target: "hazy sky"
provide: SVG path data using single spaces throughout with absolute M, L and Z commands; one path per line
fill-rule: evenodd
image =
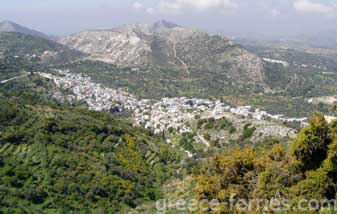
M 11 20 L 23 25 L 54 35 L 64 35 L 87 29 L 111 28 L 120 24 L 133 23 L 149 23 L 161 19 L 165 19 L 181 25 L 189 26 L 203 30 L 216 33 L 251 35 L 276 35 L 283 36 L 295 34 L 304 34 L 330 30 L 337 31 L 337 0 L 2 0 L 0 7 L 0 20 Z

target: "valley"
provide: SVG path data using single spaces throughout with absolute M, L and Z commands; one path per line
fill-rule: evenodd
M 254 109 L 250 106 L 241 106 L 235 107 L 227 106 L 219 100 L 211 100 L 196 98 L 177 97 L 175 98 L 164 98 L 159 101 L 148 99 L 144 99 L 138 100 L 132 95 L 121 90 L 114 90 L 91 82 L 89 78 L 85 78 L 80 75 L 72 74 L 62 71 L 54 71 L 60 76 L 41 73 L 37 74 L 52 80 L 56 86 L 69 93 L 69 95 L 56 94 L 52 95 L 58 100 L 62 102 L 71 102 L 86 103 L 91 110 L 106 112 L 121 112 L 125 111 L 131 114 L 135 125 L 150 129 L 154 134 L 171 133 L 176 132 L 181 134 L 193 132 L 191 125 L 199 120 L 216 120 L 227 117 L 242 121 L 237 126 L 254 121 L 259 128 L 254 138 L 256 142 L 265 138 L 270 137 L 286 138 L 295 136 L 295 131 L 284 127 L 281 123 L 297 123 L 301 126 L 306 123 L 307 118 L 286 118 L 282 115 L 272 115 L 258 109 Z M 199 137 L 204 143 L 205 139 Z M 220 135 L 219 138 L 226 138 Z M 264 121 L 269 120 L 270 122 Z
M 244 41 L 240 44 L 220 35 L 213 35 L 163 20 L 150 24 L 130 24 L 103 30 L 87 30 L 57 39 L 8 21 L 0 23 L 0 213 L 157 213 L 159 201 L 171 201 L 163 213 L 195 213 L 186 209 L 182 212 L 175 205 L 181 200 L 210 201 L 214 199 L 224 202 L 258 198 L 286 200 L 292 208 L 302 198 L 335 199 L 337 190 L 336 168 L 337 102 L 337 62 L 334 51 L 324 48 L 285 47 Z M 239 204 L 233 208 L 224 203 L 217 207 L 223 213 L 239 212 Z M 214 207 L 207 207 L 207 213 L 217 213 Z M 322 211 L 327 207 L 321 206 L 314 211 Z M 264 212 L 265 208 L 258 208 L 256 213 Z
M 44 78 L 51 80 L 58 89 L 50 95 L 60 102 L 72 104 L 75 103 L 83 103 L 91 110 L 103 112 L 119 113 L 124 112 L 128 113 L 132 118 L 134 126 L 142 127 L 150 130 L 155 134 L 167 136 L 168 142 L 172 142 L 176 135 L 183 135 L 187 133 L 192 133 L 195 137 L 195 141 L 207 145 L 209 144 L 204 137 L 209 131 L 214 136 L 208 137 L 214 142 L 226 144 L 240 139 L 244 126 L 248 124 L 254 127 L 255 133 L 249 137 L 254 142 L 259 142 L 268 138 L 285 139 L 293 138 L 296 134 L 296 130 L 287 127 L 283 124 L 298 124 L 294 127 L 298 128 L 308 125 L 308 118 L 288 118 L 280 114 L 274 115 L 251 106 L 231 106 L 218 100 L 212 100 L 197 98 L 178 97 L 170 98 L 162 98 L 161 100 L 139 99 L 122 89 L 112 89 L 92 82 L 90 78 L 60 70 L 55 70 L 50 73 L 43 73 L 39 72 L 35 74 Z M 238 132 L 227 133 L 215 132 L 214 128 L 201 129 L 200 123 L 213 123 L 208 121 L 224 120 L 231 124 L 236 124 L 232 127 Z M 325 115 L 329 122 L 337 119 L 336 117 Z M 189 152 L 196 152 L 194 145 Z

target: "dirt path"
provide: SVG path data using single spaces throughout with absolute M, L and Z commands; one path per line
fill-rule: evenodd
M 208 147 L 210 147 L 210 144 L 204 137 L 199 134 L 196 135 L 201 139 L 201 141 Z
M 187 73 L 190 73 L 189 69 L 187 65 L 181 58 L 177 56 L 176 43 L 176 42 L 171 40 L 172 44 L 173 42 L 173 46 L 174 58 L 176 59 L 183 65 L 184 69 Z
M 17 79 L 25 77 L 29 76 L 27 75 L 29 74 L 24 74 L 26 75 L 23 75 L 15 77 L 5 80 L 1 81 L 0 83 L 3 84 L 14 80 Z

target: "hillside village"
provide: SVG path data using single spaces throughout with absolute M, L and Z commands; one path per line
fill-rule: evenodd
M 307 18 L 336 11 L 321 0 L 293 0 L 293 9 L 274 4 L 272 14 L 262 13 L 264 19 L 271 14 L 270 27 L 264 25 L 256 15 L 269 9 L 252 3 L 247 15 L 247 4 L 239 1 L 163 0 L 152 3 L 121 1 L 116 8 L 113 3 L 97 5 L 75 0 L 72 8 L 63 3 L 50 5 L 46 4 L 38 10 L 33 6 L 25 8 L 30 17 L 22 17 L 29 25 L 29 19 L 35 19 L 34 24 L 54 32 L 60 31 L 64 37 L 36 31 L 9 21 L 0 22 L 0 213 L 209 213 L 336 213 L 337 185 L 337 65 L 336 32 L 324 33 L 323 28 L 330 28 L 312 18 L 308 19 L 314 33 L 320 28 L 317 44 L 306 31 L 307 25 L 301 26 Z M 134 20 L 140 22 L 169 10 L 177 10 L 177 19 L 206 29 L 210 32 L 202 32 L 193 27 L 181 26 L 164 20 L 151 24 L 129 24 L 109 28 L 109 20 L 121 24 L 127 14 L 127 22 Z M 9 19 L 18 15 L 15 9 L 18 5 L 5 1 L 0 8 Z M 92 9 L 90 17 L 83 14 L 69 21 L 68 14 L 75 10 L 87 13 L 86 7 Z M 294 18 L 280 28 L 275 21 L 282 19 L 285 14 Z M 188 19 L 182 20 L 183 15 L 200 14 L 201 21 Z M 232 39 L 227 38 L 223 33 L 233 31 Z M 208 13 L 215 18 L 215 22 L 207 20 Z M 90 29 L 75 33 L 81 26 Z M 102 14 L 93 19 L 92 14 Z M 81 21 L 72 26 L 71 21 Z M 42 17 L 47 11 L 54 12 Z M 105 14 L 111 17 L 103 20 Z M 250 27 L 256 28 L 258 35 Z M 286 9 L 291 13 L 282 13 Z M 235 35 L 243 38 L 234 39 Z
M 178 97 L 172 98 L 162 98 L 160 101 L 147 99 L 138 99 L 134 96 L 122 90 L 114 89 L 106 87 L 100 84 L 93 83 L 90 78 L 77 74 L 66 71 L 56 70 L 57 74 L 39 73 L 43 77 L 53 80 L 57 86 L 71 93 L 65 96 L 64 94 L 57 93 L 53 96 L 58 100 L 64 102 L 82 102 L 87 104 L 90 110 L 110 112 L 130 112 L 133 116 L 135 126 L 142 126 L 153 130 L 157 134 L 167 130 L 172 127 L 181 133 L 190 132 L 190 128 L 187 123 L 197 117 L 204 118 L 213 118 L 218 119 L 229 113 L 243 118 L 261 121 L 265 120 L 283 122 L 296 122 L 306 124 L 308 118 L 287 118 L 282 115 L 273 115 L 259 109 L 255 109 L 251 106 L 241 106 L 233 107 L 226 105 L 219 100 L 211 100 L 195 98 Z

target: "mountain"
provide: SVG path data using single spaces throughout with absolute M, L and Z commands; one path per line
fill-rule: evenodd
M 18 57 L 36 61 L 43 63 L 50 63 L 55 64 L 63 63 L 76 60 L 76 59 L 80 58 L 85 55 L 78 51 L 69 48 L 63 45 L 51 40 L 47 35 L 38 31 L 27 28 L 10 21 L 4 21 L 0 23 L 0 56 L 8 56 L 18 58 Z
M 241 202 L 253 198 L 263 198 L 267 201 L 279 200 L 280 205 L 274 209 L 296 210 L 303 199 L 313 199 L 319 201 L 335 201 L 337 197 L 337 120 L 328 124 L 321 113 L 314 114 L 308 126 L 292 141 L 294 130 L 287 128 L 288 122 L 277 122 L 280 115 L 264 120 L 253 117 L 255 113 L 266 116 L 266 112 L 246 106 L 231 108 L 223 96 L 228 93 L 238 100 L 244 91 L 255 91 L 250 88 L 235 83 L 248 80 L 258 84 L 266 75 L 274 86 L 277 80 L 281 88 L 301 87 L 303 91 L 295 90 L 301 97 L 309 91 L 325 92 L 321 85 L 336 86 L 336 72 L 320 67 L 325 59 L 289 50 L 252 49 L 248 51 L 224 38 L 181 27 L 165 21 L 161 21 L 153 25 L 126 25 L 102 32 L 114 32 L 122 38 L 132 37 L 146 46 L 150 40 L 150 57 L 139 55 L 133 58 L 138 49 L 113 64 L 82 60 L 57 66 L 43 66 L 31 60 L 28 64 L 21 57 L 44 59 L 43 55 L 52 51 L 69 60 L 74 60 L 65 53 L 73 53 L 71 49 L 57 43 L 37 37 L 15 32 L 0 32 L 0 51 L 6 57 L 0 57 L 0 79 L 4 81 L 0 85 L 0 213 L 157 213 L 161 205 L 163 212 L 175 214 L 191 208 L 165 205 L 169 201 L 222 201 L 221 213 L 243 212 Z M 267 100 L 274 110 L 292 108 L 293 113 L 303 110 L 294 105 L 295 97 L 283 98 L 277 95 Z M 197 96 L 207 95 L 210 99 L 176 97 L 155 100 L 149 93 L 174 94 L 174 96 Z M 308 204 L 312 213 L 334 213 L 329 204 L 324 203 L 315 210 Z M 132 38 L 121 45 L 116 37 L 114 47 L 127 54 Z M 127 87 L 148 97 L 140 102 L 121 87 Z M 260 213 L 270 208 L 253 203 L 248 212 Z M 114 83 L 117 90 L 111 90 L 102 84 L 93 83 L 87 76 L 92 76 L 92 80 Z M 261 105 L 266 101 L 263 93 L 259 97 L 249 96 L 255 106 Z M 76 102 L 55 102 L 60 97 L 80 99 Z M 147 66 L 129 64 L 131 59 L 136 62 L 142 58 Z M 111 107 L 111 103 L 130 111 L 122 113 Z M 87 110 L 87 106 L 94 106 L 96 111 L 109 108 L 106 113 Z M 219 212 L 213 204 L 206 209 L 211 213 Z M 204 206 L 193 207 L 194 212 L 205 211 Z M 35 71 L 22 77 L 21 71 L 28 71 Z M 308 107 L 309 103 L 300 103 L 301 108 Z M 88 74 L 82 77 L 69 72 Z M 262 67 L 257 71 L 254 61 Z M 133 126 L 137 120 L 142 127 Z M 225 100 L 214 100 L 215 95 Z M 226 203 L 235 205 L 227 208 Z
M 157 22 L 152 25 L 152 29 L 153 31 L 157 31 L 161 29 L 170 29 L 180 27 L 179 25 L 169 22 L 165 20 L 161 20 Z
M 25 34 L 34 36 L 39 37 L 46 39 L 49 39 L 49 37 L 43 33 L 38 31 L 27 28 L 13 22 L 7 20 L 0 23 L 0 32 L 13 32 Z
M 291 50 L 280 45 L 275 49 L 274 44 L 270 47 L 261 46 L 263 42 L 251 45 L 239 45 L 226 38 L 216 35 L 211 35 L 194 29 L 183 27 L 163 20 L 151 25 L 143 24 L 124 25 L 111 29 L 86 31 L 60 39 L 61 43 L 70 47 L 84 52 L 88 54 L 87 60 L 55 68 L 88 75 L 95 81 L 109 87 L 118 88 L 127 88 L 130 92 L 138 97 L 160 99 L 164 97 L 172 97 L 183 96 L 188 97 L 223 98 L 235 105 L 252 105 L 276 114 L 280 113 L 293 117 L 297 117 L 308 114 L 314 107 L 308 104 L 306 100 L 312 97 L 331 96 L 335 95 L 336 81 L 336 54 L 329 50 L 322 50 L 314 49 L 320 53 L 311 53 L 315 50 Z M 285 108 L 284 103 L 293 103 Z M 322 106 L 325 112 L 327 107 Z
M 55 64 L 63 63 L 76 60 L 80 58 L 85 55 L 78 51 L 69 48 L 63 45 L 56 42 L 39 37 L 21 33 L 13 32 L 0 32 L 0 56 L 3 55 L 18 58 L 18 57 L 36 61 L 43 63 L 50 63 Z
M 179 69 L 186 73 L 201 72 L 208 73 L 210 72 L 221 73 L 237 82 L 244 82 L 263 83 L 264 77 L 263 63 L 260 58 L 244 49 L 238 45 L 234 44 L 229 40 L 220 36 L 215 36 L 196 30 L 184 27 L 162 20 L 151 25 L 143 24 L 139 24 L 125 25 L 107 30 L 94 30 L 82 32 L 60 39 L 59 42 L 70 47 L 91 55 L 87 59 L 107 62 L 116 65 L 119 67 L 144 68 L 152 67 L 170 69 Z
M 81 52 L 71 49 L 63 45 L 51 40 L 48 36 L 43 33 L 21 26 L 13 22 L 9 21 L 4 21 L 0 23 L 0 56 L 12 57 L 19 58 L 23 58 L 36 61 L 43 63 L 50 63 L 55 64 L 67 62 L 75 60 L 83 56 Z

